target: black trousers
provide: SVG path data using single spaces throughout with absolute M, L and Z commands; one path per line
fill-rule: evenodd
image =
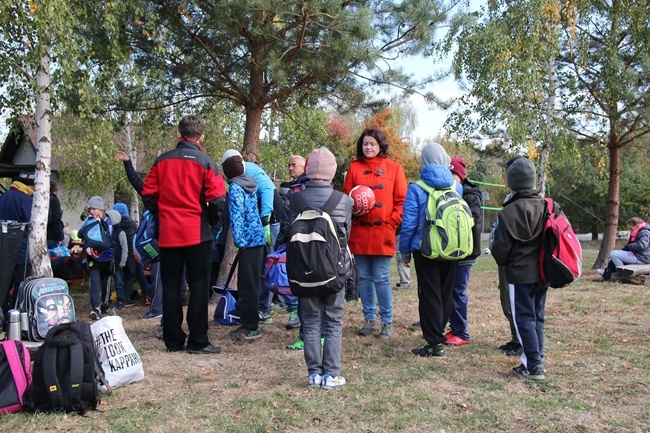
M 259 246 L 261 247 L 245 248 L 239 249 L 238 277 L 237 292 L 238 290 L 237 307 L 240 313 L 240 325 L 246 329 L 250 330 L 254 330 L 258 329 L 259 323 L 259 305 L 258 301 L 260 286 L 260 277 L 265 258 L 266 246 Z
M 163 291 L 163 315 L 162 319 L 163 329 L 163 339 L 167 348 L 171 350 L 180 350 L 184 347 L 186 335 L 182 329 L 183 315 L 181 290 L 185 266 L 187 270 L 187 281 L 190 294 L 186 319 L 189 330 L 189 336 L 187 340 L 187 348 L 191 350 L 199 350 L 210 344 L 207 334 L 208 328 L 208 315 L 207 308 L 212 244 L 212 240 L 195 245 L 186 247 L 160 248 L 160 273 Z
M 439 261 L 428 259 L 421 255 L 419 251 L 413 251 L 412 256 L 415 263 L 418 286 L 419 308 L 420 321 L 424 339 L 429 343 L 433 345 L 445 343 L 444 329 L 451 312 L 453 287 L 458 263 L 454 261 Z

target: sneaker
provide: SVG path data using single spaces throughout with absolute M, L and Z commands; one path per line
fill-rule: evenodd
M 121 310 L 125 308 L 125 304 L 122 302 L 118 302 L 117 307 L 115 307 L 119 310 Z
M 235 330 L 230 332 L 230 338 L 235 340 L 237 339 L 246 340 L 250 341 L 260 339 L 262 336 L 261 331 L 259 328 L 255 330 L 251 330 L 241 327 Z
M 521 345 L 517 343 L 511 347 L 511 349 L 505 351 L 506 356 L 512 356 L 517 357 L 521 356 L 523 352 L 523 348 Z
M 530 369 L 530 370 L 526 368 L 522 363 L 518 366 L 513 368 L 513 371 L 516 376 L 532 380 L 541 380 L 545 379 L 544 369 L 543 365 L 539 365 Z
M 499 346 L 498 349 L 505 352 L 506 351 L 512 350 L 516 348 L 520 345 L 518 341 L 511 341 Z
M 221 353 L 221 348 L 218 347 L 211 344 L 208 344 L 207 346 L 203 348 L 198 350 L 186 348 L 186 352 L 192 354 L 217 354 Z
M 346 384 L 346 379 L 341 376 L 332 376 L 327 374 L 322 377 L 322 388 L 330 390 L 331 389 L 335 389 L 341 387 Z
M 318 373 L 313 373 L 309 375 L 309 386 L 312 387 L 319 387 L 321 386 L 323 381 L 323 377 Z
M 382 323 L 382 327 L 379 336 L 380 339 L 389 339 L 393 336 L 394 332 L 393 325 L 388 323 Z
M 419 347 L 411 349 L 411 351 L 414 355 L 424 357 L 444 357 L 444 346 L 442 343 L 434 345 L 427 342 L 423 345 Z
M 259 311 L 259 322 L 263 324 L 270 324 L 273 322 L 272 317 L 273 316 L 269 313 L 265 313 L 261 311 Z
M 289 319 L 285 326 L 286 329 L 291 329 L 296 328 L 300 326 L 300 321 L 298 315 L 297 310 L 294 310 L 289 312 Z
M 469 343 L 469 340 L 466 340 L 459 337 L 455 335 L 450 332 L 446 336 L 446 340 L 445 344 L 450 345 L 457 346 L 464 345 Z
M 272 309 L 272 311 L 282 311 L 286 310 L 286 305 L 282 302 L 274 302 L 271 307 Z
M 286 346 L 287 349 L 290 350 L 299 351 L 304 350 L 304 341 L 298 337 L 298 339 L 292 344 Z
M 367 335 L 371 334 L 377 329 L 376 326 L 376 321 L 374 320 L 366 320 L 362 328 L 359 329 L 357 333 L 359 335 Z
M 599 275 L 603 276 L 605 271 L 604 269 L 597 269 L 596 271 Z
M 411 288 L 410 285 L 411 284 L 406 284 L 399 282 L 401 283 L 397 283 L 395 287 L 395 290 L 408 290 Z
M 162 314 L 157 314 L 148 312 L 141 316 L 141 319 L 154 319 L 162 317 Z
M 100 311 L 102 315 L 104 315 L 108 313 L 108 308 L 109 310 L 110 304 L 108 303 L 101 303 L 100 306 Z
M 102 316 L 100 311 L 98 308 L 94 308 L 96 309 L 91 310 L 88 317 L 92 320 L 97 320 L 101 319 Z
M 125 307 L 130 307 L 136 305 L 136 302 L 134 300 L 128 299 L 123 303 Z

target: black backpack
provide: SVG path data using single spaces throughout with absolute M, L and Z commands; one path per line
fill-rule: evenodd
M 96 352 L 90 325 L 82 321 L 75 322 L 57 325 L 50 329 L 44 341 L 35 354 L 32 374 L 33 378 L 30 394 L 30 410 L 44 412 L 76 412 L 82 415 L 88 410 L 95 410 L 101 401 L 99 386 L 100 382 L 105 385 L 110 393 L 110 387 L 106 380 Z
M 339 292 L 343 288 L 352 268 L 350 255 L 346 246 L 342 246 L 339 240 L 336 228 L 329 214 L 334 210 L 344 195 L 338 191 L 333 191 L 329 198 L 320 209 L 306 206 L 301 196 L 303 191 L 291 195 L 291 201 L 292 215 L 296 210 L 299 214 L 290 225 L 286 239 L 287 251 L 286 255 L 287 271 L 291 292 L 294 296 L 325 296 Z

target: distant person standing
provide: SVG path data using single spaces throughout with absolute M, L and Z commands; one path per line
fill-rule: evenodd
M 204 354 L 217 354 L 222 350 L 208 341 L 208 319 L 207 306 L 213 236 L 209 226 L 218 222 L 225 200 L 226 189 L 216 162 L 206 154 L 201 144 L 204 139 L 204 124 L 197 115 L 187 115 L 180 120 L 177 133 L 178 141 L 176 148 L 159 156 L 154 163 L 144 182 L 142 196 L 146 207 L 158 217 L 159 230 L 160 268 L 163 290 L 163 339 L 168 350 L 173 352 L 185 350 L 189 353 Z M 184 267 L 186 267 L 190 297 L 186 319 L 189 330 L 189 338 L 182 329 L 183 313 L 180 290 L 184 276 Z
M 31 214 L 34 190 L 35 170 L 23 170 L 4 194 L 0 195 L 0 220 L 10 220 L 22 223 L 29 223 L 31 219 Z M 23 235 L 17 257 L 16 263 L 14 267 L 12 279 L 13 291 L 11 295 L 6 297 L 5 301 L 2 306 L 4 317 L 8 317 L 6 313 L 10 309 L 15 305 L 18 288 L 30 271 L 30 263 L 27 251 L 27 246 L 28 230 L 24 229 Z
M 395 290 L 409 290 L 411 287 L 411 278 L 410 263 L 405 262 L 403 257 L 398 248 L 396 248 L 395 256 L 396 262 L 396 266 L 398 273 L 399 281 L 396 285 Z M 401 223 L 396 230 L 396 237 L 395 244 L 399 246 L 400 239 Z
M 48 248 L 55 248 L 55 247 L 63 244 L 64 238 L 64 225 L 62 218 L 63 211 L 62 211 L 60 202 L 58 198 L 58 183 L 54 181 L 51 181 L 50 186 L 50 191 L 49 210 L 47 226 L 47 244 Z

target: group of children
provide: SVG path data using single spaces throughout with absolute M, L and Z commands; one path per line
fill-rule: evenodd
M 543 332 L 546 286 L 541 283 L 537 265 L 539 256 L 544 215 L 544 201 L 535 188 L 536 176 L 534 163 L 522 157 L 508 169 L 507 180 L 513 196 L 503 204 L 495 234 L 492 252 L 498 264 L 504 266 L 509 286 L 513 317 L 519 341 L 523 347 L 522 364 L 514 369 L 515 374 L 532 379 L 543 379 L 545 370 L 543 359 Z M 465 264 L 467 272 L 457 273 L 458 262 L 427 259 L 420 252 L 428 193 L 411 183 L 406 197 L 399 251 L 405 263 L 414 257 L 418 280 L 419 310 L 425 345 L 413 349 L 414 355 L 437 357 L 445 355 L 443 349 L 449 338 L 444 332 L 445 325 L 452 317 L 452 294 L 455 288 L 461 305 L 459 318 L 455 316 L 452 337 L 463 345 L 470 338 L 466 334 L 466 298 L 462 298 L 467 284 L 471 262 Z M 228 188 L 227 199 L 222 213 L 228 216 L 216 237 L 225 230 L 231 230 L 238 257 L 238 308 L 240 315 L 240 326 L 229 334 L 232 339 L 256 340 L 261 337 L 259 322 L 260 275 L 270 235 L 269 218 L 262 215 L 257 181 L 239 153 L 231 150 L 222 157 L 221 169 Z M 341 350 L 342 318 L 345 301 L 345 290 L 323 296 L 302 296 L 299 301 L 300 319 L 304 341 L 304 354 L 309 376 L 309 385 L 330 389 L 342 386 L 347 382 L 341 375 Z M 105 313 L 102 300 L 107 301 L 109 277 L 115 272 L 118 309 L 129 302 L 124 283 L 132 284 L 129 261 L 132 254 L 123 225 L 128 218 L 119 205 L 107 211 L 100 196 L 88 200 L 89 220 L 98 219 L 103 222 L 113 241 L 114 248 L 98 252 L 86 246 L 90 276 L 91 317 L 95 319 Z M 332 192 L 332 182 L 337 170 L 336 158 L 326 147 L 312 150 L 305 164 L 306 182 L 296 192 L 304 203 L 313 208 L 323 207 Z M 452 161 L 440 144 L 430 142 L 427 146 L 427 161 L 423 160 L 421 178 L 433 188 L 457 188 L 473 194 L 473 185 L 466 180 L 465 163 L 459 159 Z M 352 225 L 352 199 L 344 195 L 330 215 L 341 247 L 346 248 Z M 299 213 L 286 205 L 281 227 L 287 228 Z M 192 353 L 220 353 L 220 348 L 212 347 L 210 351 L 196 349 Z M 277 239 L 284 239 L 287 235 L 281 231 Z

